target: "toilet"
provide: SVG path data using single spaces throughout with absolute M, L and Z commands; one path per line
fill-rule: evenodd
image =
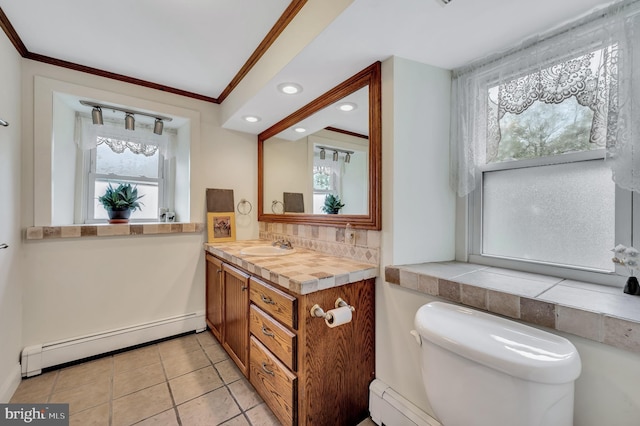
M 420 307 L 415 316 L 416 337 L 421 346 L 421 362 L 422 376 L 428 399 L 436 416 L 443 426 L 573 426 L 574 382 L 581 373 L 581 361 L 576 348 L 565 338 L 531 327 L 482 312 L 442 302 L 432 302 Z

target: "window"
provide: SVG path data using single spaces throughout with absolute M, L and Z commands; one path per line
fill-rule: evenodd
M 475 188 L 470 195 L 469 260 L 475 262 L 601 282 L 609 281 L 605 276 L 615 272 L 610 249 L 631 235 L 631 193 L 616 187 L 611 177 L 611 168 L 604 160 L 609 94 L 617 78 L 615 73 L 603 72 L 617 57 L 617 45 L 611 45 L 509 78 L 484 81 L 485 115 L 484 144 L 476 162 Z
M 104 192 L 110 183 L 115 186 L 120 183 L 130 183 L 136 186 L 141 196 L 141 209 L 131 213 L 131 220 L 150 221 L 158 220 L 159 207 L 164 205 L 164 158 L 156 147 L 151 147 L 145 152 L 136 152 L 127 146 L 126 141 L 114 139 L 98 137 L 98 145 L 86 153 L 90 163 L 87 188 L 87 222 L 102 221 L 108 218 L 107 212 L 97 199 Z
M 173 211 L 173 186 L 176 162 L 172 147 L 176 143 L 177 133 L 174 129 L 165 128 L 161 136 L 153 133 L 153 127 L 145 123 L 136 123 L 136 131 L 125 130 L 122 120 L 105 119 L 103 125 L 93 125 L 91 118 L 79 113 L 76 116 L 76 143 L 83 153 L 83 163 L 77 172 L 82 184 L 82 197 L 77 198 L 82 214 L 81 223 L 104 223 L 108 216 L 107 212 L 98 200 L 109 184 L 116 186 L 121 183 L 129 183 L 137 187 L 138 192 L 141 196 L 141 209 L 131 212 L 130 221 L 158 221 L 160 207 Z
M 341 170 L 344 163 L 342 159 L 335 161 L 331 158 L 325 159 L 321 159 L 319 153 L 314 151 L 313 180 L 313 214 L 322 214 L 325 198 L 329 194 L 340 196 L 340 186 Z

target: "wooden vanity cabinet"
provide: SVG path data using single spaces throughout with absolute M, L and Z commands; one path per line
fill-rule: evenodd
M 219 341 L 244 375 L 248 378 L 249 344 L 249 274 L 225 263 L 207 253 L 206 284 L 206 321 L 213 334 Z
M 368 417 L 369 384 L 375 377 L 375 351 L 374 279 L 365 280 L 304 295 L 290 293 L 255 277 L 250 278 L 250 381 L 283 425 L 354 425 Z M 311 309 L 316 303 L 324 310 L 334 309 L 337 298 L 341 298 L 356 308 L 351 322 L 334 328 L 329 328 L 323 319 L 310 316 Z
M 208 253 L 206 256 L 206 322 L 213 335 L 220 341 L 222 341 L 222 333 L 223 311 L 224 304 L 223 299 L 222 261 Z
M 224 283 L 224 316 L 222 342 L 223 346 L 245 376 L 249 377 L 248 367 L 249 353 L 249 275 L 225 263 L 224 262 L 222 272 Z
M 375 377 L 375 346 L 374 279 L 369 279 L 304 295 L 296 294 L 265 280 L 258 278 L 207 255 L 207 304 L 221 300 L 210 296 L 209 288 L 215 281 L 209 277 L 214 273 L 221 276 L 223 291 L 222 303 L 223 311 L 222 341 L 224 347 L 278 419 L 284 425 L 353 426 L 368 417 L 369 385 Z M 337 298 L 341 298 L 355 308 L 351 322 L 331 329 L 323 319 L 310 316 L 311 308 L 316 304 L 326 311 L 333 309 Z M 220 275 L 213 266 L 215 261 L 222 263 Z M 207 306 L 207 321 L 210 327 L 209 312 L 219 312 Z

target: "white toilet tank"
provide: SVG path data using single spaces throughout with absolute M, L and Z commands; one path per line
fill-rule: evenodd
M 445 426 L 573 426 L 574 382 L 581 372 L 581 364 L 578 352 L 571 342 L 559 336 L 495 316 L 463 307 L 440 302 L 431 302 L 421 307 L 415 315 L 415 327 L 421 338 L 422 354 L 422 376 L 429 401 L 440 422 Z

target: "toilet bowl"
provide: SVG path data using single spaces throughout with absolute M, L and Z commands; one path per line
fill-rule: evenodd
M 436 416 L 444 426 L 571 426 L 573 422 L 574 382 L 581 372 L 581 364 L 578 352 L 571 342 L 559 336 L 541 330 L 485 313 L 463 307 L 440 302 L 431 302 L 421 307 L 415 315 L 415 325 L 421 346 L 422 377 L 428 398 Z

